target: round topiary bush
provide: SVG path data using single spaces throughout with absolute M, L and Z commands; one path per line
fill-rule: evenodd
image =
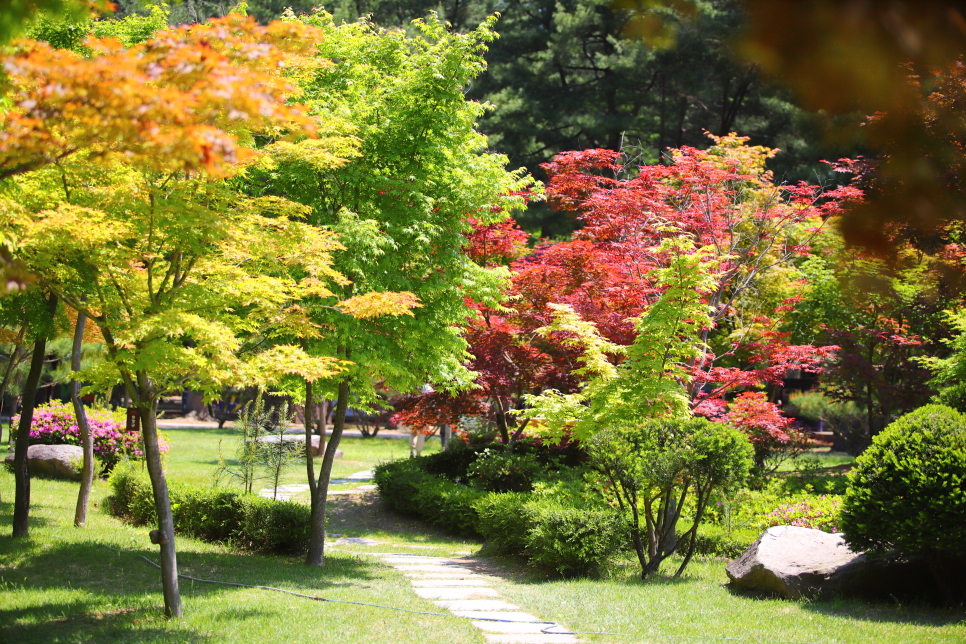
M 928 405 L 899 418 L 873 439 L 872 444 L 858 459 L 850 475 L 842 508 L 841 525 L 846 541 L 853 550 L 877 553 L 892 550 L 908 553 L 927 553 L 966 554 L 966 417 L 954 409 L 939 405 Z

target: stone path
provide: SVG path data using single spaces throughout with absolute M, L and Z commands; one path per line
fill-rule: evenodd
M 408 577 L 417 595 L 427 599 L 458 616 L 469 618 L 474 626 L 482 631 L 486 642 L 497 644 L 571 644 L 579 642 L 565 627 L 547 622 L 534 615 L 520 611 L 519 607 L 499 598 L 499 593 L 488 585 L 486 578 L 467 567 L 465 560 L 444 558 L 404 553 L 373 553 Z
M 293 495 L 308 492 L 310 488 L 308 484 L 291 484 L 279 486 L 275 488 L 270 487 L 259 490 L 258 494 L 263 497 L 283 501 L 289 501 Z M 354 473 L 342 479 L 334 479 L 330 481 L 330 485 L 354 484 L 370 482 L 373 477 L 373 472 L 369 470 Z M 363 494 L 376 489 L 376 485 L 360 485 L 353 490 L 329 490 L 328 496 Z

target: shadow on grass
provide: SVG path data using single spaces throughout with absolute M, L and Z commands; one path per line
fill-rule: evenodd
M 0 555 L 17 561 L 16 566 L 0 577 L 26 587 L 40 589 L 71 589 L 116 596 L 140 595 L 155 588 L 160 593 L 160 571 L 137 555 L 142 555 L 152 560 L 158 560 L 157 552 L 126 550 L 117 552 L 95 542 L 63 542 L 50 545 L 31 540 L 0 538 Z M 327 565 L 322 568 L 305 566 L 299 559 L 227 553 L 212 553 L 178 552 L 179 573 L 204 579 L 252 585 L 262 585 L 297 590 L 321 590 L 351 583 L 356 586 L 381 574 L 383 569 L 375 563 L 361 558 L 334 555 L 327 557 Z M 217 584 L 200 583 L 182 579 L 180 584 L 197 596 L 234 591 L 234 587 Z
M 966 628 L 966 611 L 963 607 L 955 608 L 942 608 L 920 601 L 901 601 L 897 599 L 864 599 L 847 597 L 824 600 L 782 600 L 797 605 L 803 610 L 831 617 L 881 623 L 896 623 L 923 626 L 939 627 L 962 623 Z M 782 598 L 775 594 L 737 588 L 727 585 L 725 587 L 732 596 L 750 600 L 773 600 Z
M 209 636 L 184 629 L 173 631 L 166 627 L 166 622 L 159 616 L 157 607 L 149 607 L 100 611 L 90 604 L 82 602 L 48 603 L 41 606 L 9 610 L 0 609 L 0 624 L 5 624 L 0 633 L 0 644 L 46 644 L 52 642 L 113 642 L 130 644 L 168 642 L 199 644 L 211 641 Z
M 905 602 L 881 600 L 877 601 L 841 598 L 827 601 L 803 602 L 801 609 L 831 617 L 845 617 L 855 620 L 882 623 L 898 623 L 919 626 L 939 627 L 960 624 L 966 629 L 966 610 L 962 607 L 945 609 L 919 602 Z
M 0 533 L 9 536 L 12 531 L 13 519 L 12 514 L 12 510 L 5 512 L 4 504 L 0 504 Z M 31 515 L 29 518 L 29 528 L 39 528 L 52 525 L 52 523 L 48 518 L 35 516 L 36 510 L 43 506 L 33 505 Z

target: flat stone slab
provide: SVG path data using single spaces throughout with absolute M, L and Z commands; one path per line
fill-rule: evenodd
M 430 588 L 414 588 L 414 592 L 420 597 L 425 599 L 444 600 L 458 600 L 477 599 L 499 597 L 498 592 L 494 589 L 486 587 L 464 588 L 447 588 L 434 587 Z
M 403 545 L 399 546 L 412 549 L 426 549 L 430 550 L 436 548 L 436 546 L 414 545 Z M 368 486 L 360 486 L 359 489 L 363 489 Z M 370 486 L 374 488 L 378 486 L 376 486 Z
M 277 500 L 278 501 L 290 501 L 291 496 L 280 492 L 276 493 L 271 489 L 264 489 L 259 491 L 258 495 L 264 498 Z
M 307 484 L 288 484 L 286 485 L 281 485 L 276 488 L 279 492 L 286 493 L 292 493 L 307 492 L 312 488 Z M 270 491 L 272 488 L 266 488 Z
M 438 573 L 404 573 L 404 575 L 412 580 L 419 580 L 434 579 L 438 580 L 453 579 L 474 579 L 480 581 L 481 583 L 485 583 L 484 578 L 479 575 L 472 573 L 467 574 L 447 572 L 440 572 Z
M 554 624 L 544 623 L 537 623 L 517 621 L 511 622 L 475 621 L 471 621 L 472 625 L 485 632 L 513 634 L 555 634 L 552 630 L 567 631 Z M 545 633 L 544 629 L 549 629 L 551 633 Z
M 454 611 L 514 611 L 519 609 L 519 607 L 504 600 L 482 599 L 470 599 L 466 600 L 442 600 L 432 602 L 437 606 Z
M 373 479 L 374 475 L 372 470 L 368 470 L 354 473 L 349 475 L 346 479 L 352 481 L 368 481 Z
M 411 580 L 412 586 L 416 588 L 427 587 L 482 587 L 486 582 L 480 578 L 473 579 L 443 579 L 423 580 L 415 579 Z
M 531 614 L 517 611 L 494 611 L 472 610 L 451 610 L 454 614 L 461 617 L 486 620 L 491 619 L 498 619 L 505 620 L 509 622 L 543 622 L 543 620 Z M 544 627 L 549 625 L 544 623 Z
M 404 556 L 393 556 L 383 557 L 385 562 L 391 564 L 436 564 L 434 565 L 456 564 L 452 560 L 445 558 L 425 556 L 415 555 L 408 555 Z
M 382 542 L 367 538 L 347 537 L 342 537 L 337 540 L 335 544 L 349 544 L 371 546 L 380 545 L 384 542 Z
M 359 490 L 370 491 L 378 489 L 378 485 L 362 485 L 356 488 Z M 422 547 L 420 546 L 407 546 L 410 547 Z M 428 547 L 426 546 L 421 546 L 424 547 Z
M 475 572 L 467 568 L 458 566 L 446 566 L 435 564 L 401 564 L 393 567 L 398 570 L 406 572 L 450 572 L 468 574 Z
M 498 644 L 573 644 L 579 641 L 575 636 L 571 635 L 531 634 L 506 634 L 484 633 L 484 638 L 487 643 Z
M 330 490 L 327 492 L 327 496 L 352 495 L 358 495 L 367 493 L 367 490 L 356 489 L 351 490 L 336 490 L 334 491 Z

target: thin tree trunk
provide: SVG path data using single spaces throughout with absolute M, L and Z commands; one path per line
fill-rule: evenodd
M 706 501 L 703 494 L 699 493 L 697 500 L 697 506 L 694 523 L 688 534 L 684 535 L 688 540 L 688 546 L 683 560 L 680 566 L 674 576 L 677 577 L 681 575 L 691 560 L 696 548 L 696 540 L 697 530 L 703 517 L 703 513 L 707 502 Z
M 317 421 L 317 432 L 320 437 L 319 447 L 317 451 L 317 455 L 322 455 L 326 447 L 326 443 L 327 439 L 326 434 L 326 427 L 330 406 L 329 400 L 323 400 L 319 405 L 319 417 Z
M 93 447 L 93 438 L 89 425 L 83 403 L 80 398 L 81 383 L 74 378 L 71 382 L 71 398 L 80 435 L 83 451 L 82 474 L 75 512 L 74 527 L 83 527 L 86 523 L 89 497 L 93 479 L 94 460 Z M 81 351 L 86 317 L 84 313 L 78 312 L 72 350 L 71 367 L 73 372 L 79 372 L 81 365 Z
M 14 368 L 21 358 L 21 352 L 26 329 L 26 325 L 22 325 L 16 341 L 14 347 L 11 352 L 2 382 L 0 382 L 0 415 L 2 415 L 4 397 L 8 385 L 11 379 Z M 2 421 L 0 424 L 0 443 L 2 443 L 3 433 Z M 13 431 L 11 424 L 11 434 Z
M 508 444 L 510 440 L 507 424 L 505 410 L 501 398 L 498 396 L 494 396 L 494 401 L 495 399 L 497 409 L 496 414 L 496 420 L 501 439 L 504 444 Z
M 313 424 L 312 414 L 314 406 L 313 382 L 306 380 L 305 385 L 305 407 L 304 415 L 306 467 L 308 483 L 310 490 L 310 497 L 314 497 L 315 493 L 316 482 L 314 472 L 314 449 L 312 445 L 313 431 L 312 422 Z
M 173 518 L 166 480 L 162 465 L 159 447 L 156 420 L 156 398 L 152 383 L 145 372 L 138 372 L 137 378 L 137 394 L 139 399 L 136 403 L 141 410 L 142 438 L 147 466 L 152 486 L 158 520 L 157 541 L 160 546 L 162 585 L 166 616 L 174 618 L 182 618 L 182 608 L 179 590 Z
M 311 537 L 306 560 L 307 565 L 324 566 L 325 524 L 325 517 L 328 486 L 336 452 L 343 432 L 349 395 L 349 379 L 345 378 L 339 385 L 338 395 L 333 423 L 332 436 L 328 442 L 320 469 L 315 491 L 312 497 L 311 524 Z
M 46 330 L 40 330 L 35 341 L 28 374 L 23 391 L 23 402 L 16 440 L 14 465 L 15 475 L 15 502 L 12 537 L 26 537 L 29 533 L 30 486 L 30 477 L 27 464 L 27 453 L 29 445 L 29 435 L 35 404 L 36 392 L 42 372 L 46 347 Z M 51 293 L 48 300 L 49 317 L 53 318 L 57 305 L 57 296 Z

